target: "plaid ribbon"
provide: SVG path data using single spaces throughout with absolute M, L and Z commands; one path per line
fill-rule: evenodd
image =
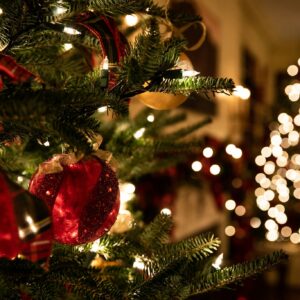
M 18 83 L 23 83 L 35 78 L 36 76 L 20 65 L 11 57 L 7 55 L 1 54 L 0 55 L 0 89 L 1 91 L 4 85 L 3 80 L 3 78 L 7 78 L 12 82 L 17 84 Z

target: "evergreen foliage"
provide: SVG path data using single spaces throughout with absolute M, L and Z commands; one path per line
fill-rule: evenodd
M 173 37 L 162 40 L 159 30 L 160 22 L 170 22 L 174 25 L 198 21 L 200 17 L 183 14 L 179 15 L 155 4 L 150 0 L 61 0 L 0 0 L 0 55 L 8 55 L 21 65 L 34 74 L 35 78 L 25 82 L 16 83 L 8 78 L 5 73 L 0 73 L 0 78 L 3 82 L 3 88 L 0 92 L 0 165 L 13 179 L 20 175 L 29 178 L 39 164 L 55 153 L 80 152 L 86 154 L 92 153 L 94 141 L 100 133 L 103 137 L 102 149 L 112 152 L 118 163 L 118 177 L 122 180 L 132 180 L 142 175 L 162 169 L 182 160 L 187 152 L 196 150 L 204 142 L 200 139 L 186 140 L 187 136 L 204 125 L 210 120 L 201 120 L 186 128 L 166 134 L 165 129 L 184 120 L 185 114 L 167 115 L 161 112 L 153 112 L 156 122 L 149 124 L 145 118 L 151 110 L 143 111 L 133 119 L 128 118 L 129 97 L 148 91 L 188 95 L 192 92 L 208 94 L 212 92 L 231 93 L 235 87 L 231 79 L 197 76 L 186 78 L 177 70 L 177 61 L 186 41 Z M 92 244 L 75 247 L 55 245 L 49 264 L 41 265 L 19 258 L 14 260 L 0 259 L 0 299 L 21 299 L 23 293 L 37 299 L 183 299 L 191 295 L 207 292 L 254 275 L 286 259 L 285 254 L 278 252 L 254 261 L 216 270 L 212 266 L 220 241 L 211 234 L 196 236 L 177 243 L 169 243 L 168 238 L 172 225 L 170 218 L 160 214 L 152 223 L 145 227 L 138 224 L 123 234 L 107 234 L 99 240 L 96 254 Z M 116 85 L 111 88 L 101 86 L 101 70 L 91 67 L 89 59 L 92 52 L 101 55 L 101 41 L 78 25 L 78 15 L 92 11 L 99 15 L 117 19 L 127 14 L 140 13 L 148 16 L 140 34 L 134 43 L 126 46 L 126 56 L 113 68 L 116 78 Z M 98 108 L 105 106 L 118 117 L 111 123 L 99 117 Z M 64 32 L 64 27 L 71 27 L 81 32 L 73 35 Z M 144 127 L 144 138 L 136 139 L 133 134 Z M 137 261 L 144 264 L 140 271 L 135 265 Z M 73 44 L 72 50 L 66 50 L 65 43 Z M 99 267 L 92 266 L 95 261 L 101 262 Z M 58 7 L 63 11 L 58 14 Z

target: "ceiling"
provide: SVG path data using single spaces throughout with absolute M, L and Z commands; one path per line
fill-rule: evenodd
M 300 50 L 300 0 L 245 0 L 245 4 L 248 10 L 256 20 L 263 31 L 267 36 L 274 47 L 287 48 L 287 46 L 291 46 Z

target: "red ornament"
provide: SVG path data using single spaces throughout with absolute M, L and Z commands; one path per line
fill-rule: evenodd
M 51 220 L 50 219 L 50 213 L 45 203 L 29 193 L 8 179 L 4 174 L 0 172 L 0 253 L 0 257 L 13 258 L 20 254 L 34 262 L 43 260 L 49 257 L 51 250 L 52 233 L 50 229 Z
M 118 213 L 120 203 L 118 181 L 114 171 L 110 167 L 107 163 L 95 156 L 87 156 L 78 161 L 74 160 L 70 155 L 56 155 L 55 157 L 46 162 L 41 165 L 39 170 L 32 178 L 29 189 L 31 193 L 44 200 L 52 211 L 52 219 L 53 223 L 54 239 L 61 243 L 75 245 L 90 242 L 95 240 L 107 232 L 115 221 Z

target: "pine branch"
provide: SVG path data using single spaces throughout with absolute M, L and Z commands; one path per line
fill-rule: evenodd
M 263 257 L 252 261 L 246 262 L 214 271 L 202 277 L 200 281 L 192 286 L 191 291 L 191 295 L 209 292 L 209 291 L 218 289 L 233 283 L 237 283 L 246 278 L 251 277 L 263 272 L 280 263 L 285 261 L 287 259 L 287 255 L 283 251 L 278 251 L 271 254 Z

